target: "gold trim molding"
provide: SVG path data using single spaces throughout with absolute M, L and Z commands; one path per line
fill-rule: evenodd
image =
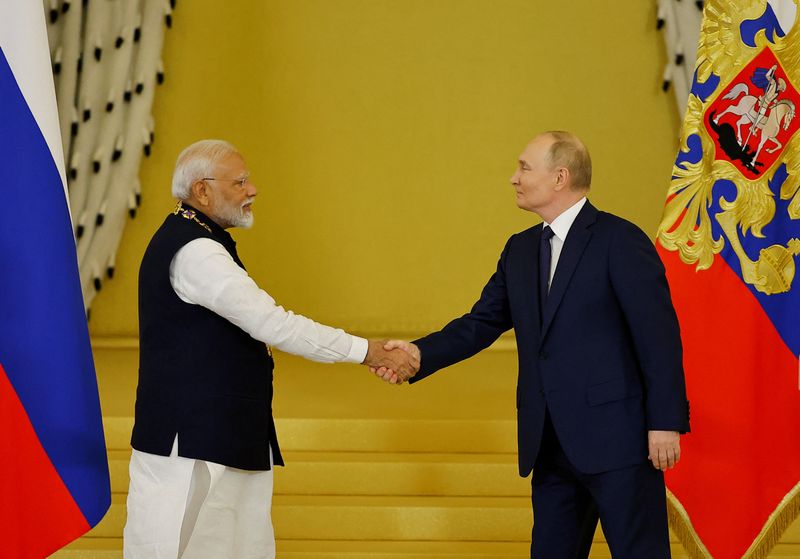
M 91 343 L 94 350 L 138 350 L 139 346 L 139 341 L 137 337 L 126 335 L 115 336 L 111 335 L 97 335 L 91 337 Z M 425 334 L 419 332 L 415 333 L 381 332 L 372 332 L 368 333 L 360 332 L 351 332 L 357 335 L 367 338 L 374 339 L 415 339 Z M 507 352 L 516 351 L 517 347 L 513 332 L 502 336 L 485 351 L 498 352 Z

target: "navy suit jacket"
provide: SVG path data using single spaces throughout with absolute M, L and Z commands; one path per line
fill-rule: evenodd
M 446 325 L 443 329 L 415 341 L 422 353 L 421 369 L 411 382 L 416 382 L 438 370 L 465 359 L 490 346 L 504 331 L 515 328 L 519 364 L 517 394 L 519 473 L 528 476 L 538 455 L 546 408 L 564 451 L 576 469 L 588 474 L 613 470 L 644 462 L 648 455 L 647 430 L 689 431 L 689 409 L 685 391 L 680 334 L 663 266 L 650 239 L 633 223 L 596 209 L 587 201 L 571 227 L 561 252 L 541 321 L 538 294 L 538 265 L 541 224 L 512 236 L 506 244 L 496 269 L 470 312 Z

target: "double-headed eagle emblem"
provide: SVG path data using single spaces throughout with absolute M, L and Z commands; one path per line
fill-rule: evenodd
M 800 122 L 796 115 L 800 94 L 794 84 L 800 79 L 800 41 L 797 24 L 784 35 L 781 28 L 768 25 L 764 4 L 760 3 L 743 9 L 741 2 L 727 0 L 707 5 L 698 53 L 698 63 L 681 136 L 681 152 L 675 165 L 658 239 L 663 248 L 678 252 L 682 261 L 701 270 L 710 268 L 716 255 L 725 250 L 732 250 L 741 266 L 742 279 L 760 292 L 769 295 L 790 291 L 795 271 L 794 255 L 800 254 L 800 241 L 785 227 L 777 225 L 769 230 L 769 238 L 783 242 L 755 249 L 766 236 L 764 230 L 776 217 L 776 194 L 783 201 L 787 215 L 776 221 L 792 223 L 800 218 L 800 141 L 797 132 Z

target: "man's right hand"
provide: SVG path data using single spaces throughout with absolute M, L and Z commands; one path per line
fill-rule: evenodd
M 402 351 L 408 354 L 413 362 L 416 363 L 416 368 L 415 373 L 418 371 L 421 363 L 421 353 L 418 347 L 413 343 L 402 340 L 390 340 L 383 345 L 383 349 L 389 351 Z M 401 383 L 408 378 L 403 378 L 394 370 L 389 367 L 384 366 L 380 367 L 376 367 L 370 366 L 370 370 L 383 380 L 392 384 Z
M 420 363 L 418 350 L 417 353 L 405 351 L 398 345 L 394 345 L 396 341 L 387 342 L 383 341 L 369 340 L 367 356 L 362 364 L 368 365 L 373 372 L 382 371 L 385 376 L 378 375 L 393 384 L 402 383 L 414 376 L 419 369 Z

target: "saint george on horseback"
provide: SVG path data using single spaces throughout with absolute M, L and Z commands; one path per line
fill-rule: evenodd
M 722 99 L 734 101 L 741 95 L 745 94 L 738 103 L 733 103 L 713 118 L 716 125 L 724 115 L 730 113 L 740 117 L 736 122 L 736 135 L 740 146 L 745 150 L 751 138 L 761 132 L 761 139 L 751 161 L 755 162 L 766 142 L 770 141 L 776 145 L 771 148 L 765 148 L 769 154 L 781 148 L 783 144 L 776 138 L 781 128 L 787 129 L 795 115 L 795 103 L 790 100 L 780 100 L 779 96 L 786 90 L 786 83 L 784 79 L 775 76 L 777 65 L 767 68 L 756 68 L 750 78 L 752 84 L 762 90 L 763 94 L 757 97 L 750 94 L 747 84 L 743 82 L 737 83 Z M 750 123 L 750 128 L 746 139 L 742 141 L 741 126 Z

